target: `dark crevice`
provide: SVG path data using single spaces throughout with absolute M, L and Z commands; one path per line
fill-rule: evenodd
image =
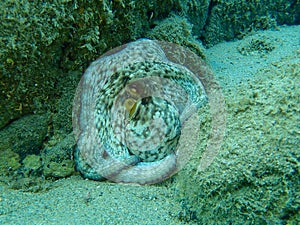
M 207 26 L 209 25 L 211 16 L 212 14 L 213 9 L 217 4 L 217 2 L 213 0 L 211 0 L 208 7 L 207 16 L 206 20 L 203 27 L 203 31 L 201 35 L 199 37 L 199 41 L 200 39 L 202 43 L 205 43 L 203 35 L 205 32 Z

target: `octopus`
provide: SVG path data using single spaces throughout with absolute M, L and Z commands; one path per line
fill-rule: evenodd
M 198 110 L 208 102 L 208 98 L 212 93 L 213 82 L 209 81 L 211 73 L 208 67 L 202 59 L 192 52 L 180 46 L 171 43 L 155 41 L 147 39 L 141 39 L 113 49 L 103 55 L 91 64 L 85 72 L 77 88 L 74 99 L 72 117 L 76 146 L 75 153 L 76 169 L 86 178 L 96 180 L 109 180 L 114 182 L 144 185 L 157 183 L 167 179 L 175 174 L 186 164 L 197 147 L 197 142 L 199 134 L 199 127 Z

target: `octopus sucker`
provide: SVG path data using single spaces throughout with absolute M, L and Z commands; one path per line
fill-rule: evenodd
M 195 72 L 190 64 L 196 63 L 202 73 L 206 73 L 206 65 L 198 56 L 183 48 L 171 43 L 172 48 L 168 48 L 166 43 L 145 39 L 141 39 L 114 49 L 103 55 L 91 64 L 84 74 L 79 84 L 75 95 L 72 115 L 74 132 L 77 143 L 75 152 L 76 168 L 86 178 L 97 180 L 107 179 L 114 182 L 137 184 L 143 185 L 157 183 L 169 178 L 176 173 L 183 167 L 197 147 L 197 138 L 199 134 L 199 127 L 198 110 L 207 103 L 207 95 L 205 86 L 202 82 L 204 76 Z M 193 143 L 187 144 L 187 140 L 192 140 Z

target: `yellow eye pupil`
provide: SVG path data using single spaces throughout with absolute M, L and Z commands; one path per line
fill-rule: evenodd
M 129 113 L 129 118 L 132 117 L 132 116 L 134 113 L 136 109 L 136 101 L 134 99 L 130 98 L 126 100 L 124 105 L 126 109 Z
M 134 104 L 131 108 L 129 112 L 129 118 L 131 118 L 134 113 L 136 109 L 136 105 L 137 105 L 135 102 Z

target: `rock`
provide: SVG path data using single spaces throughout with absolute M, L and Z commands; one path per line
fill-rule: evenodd
M 63 140 L 59 141 L 56 145 L 47 147 L 43 150 L 41 155 L 43 164 L 43 173 L 45 177 L 49 177 L 60 178 L 69 176 L 75 173 L 73 155 L 73 151 L 75 144 L 75 140 L 73 136 L 73 133 L 68 134 Z
M 0 154 L 1 154 L 9 149 L 13 152 L 19 155 L 21 161 L 28 155 L 31 154 L 39 154 L 42 148 L 44 139 L 47 135 L 49 114 L 43 114 L 41 115 L 29 115 L 21 118 L 13 122 L 2 130 L 0 132 Z
M 25 177 L 29 177 L 30 175 L 34 175 L 39 176 L 41 173 L 42 165 L 42 161 L 40 156 L 36 155 L 29 155 L 22 161 L 23 165 L 23 172 Z

